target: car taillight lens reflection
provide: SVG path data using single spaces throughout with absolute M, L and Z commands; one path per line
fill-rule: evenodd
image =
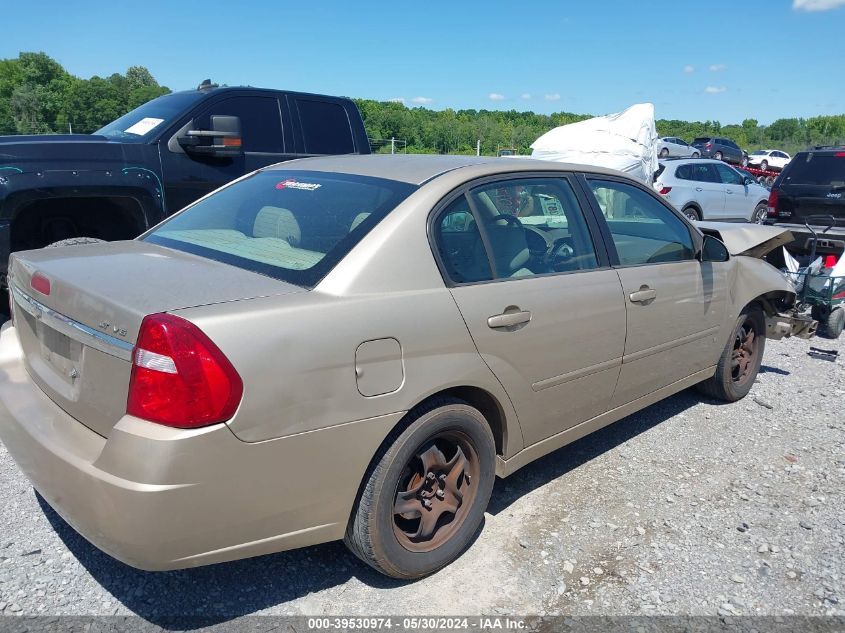
M 127 413 L 152 422 L 179 428 L 194 428 L 226 421 L 234 415 L 243 394 L 242 380 L 222 351 L 196 326 L 182 318 L 166 314 L 149 315 L 143 320 L 135 349 L 127 403 Z
M 51 283 L 49 279 L 40 273 L 35 273 L 31 278 L 30 283 L 31 287 L 43 295 L 49 296 L 51 292 Z
M 778 200 L 778 190 L 773 188 L 770 192 L 767 205 L 767 217 L 776 217 L 777 213 L 776 209 Z

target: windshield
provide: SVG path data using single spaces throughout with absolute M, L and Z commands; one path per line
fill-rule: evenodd
M 123 142 L 143 142 L 162 126 L 180 115 L 198 101 L 202 99 L 204 95 L 198 92 L 184 92 L 161 96 L 142 105 L 105 126 L 94 133 L 115 140 L 119 140 Z
M 144 241 L 198 255 L 305 287 L 313 287 L 385 216 L 418 187 L 384 179 L 334 173 L 287 170 L 269 170 L 255 173 L 219 191 L 187 208 L 142 237 Z

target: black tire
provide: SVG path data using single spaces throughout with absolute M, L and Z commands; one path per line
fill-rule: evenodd
M 700 153 L 698 152 L 693 152 L 692 156 L 690 157 L 695 158 L 700 158 Z
M 755 306 L 748 306 L 742 311 L 719 359 L 714 376 L 698 384 L 699 391 L 713 398 L 729 402 L 735 402 L 745 397 L 752 387 L 760 368 L 765 347 L 765 321 L 761 309 Z M 745 358 L 745 348 L 749 343 L 747 335 L 748 331 L 754 331 L 751 343 L 751 353 Z M 739 361 L 737 354 L 743 357 Z
M 714 159 L 717 160 L 722 160 L 723 156 L 723 154 L 721 151 L 717 151 L 713 156 Z
M 701 220 L 701 214 L 699 210 L 691 206 L 683 208 L 682 212 L 686 217 L 693 221 L 697 221 Z
M 742 161 L 741 159 L 741 164 L 743 167 L 747 167 L 749 163 L 748 158 L 747 156 L 743 156 Z
M 458 558 L 470 543 L 481 522 L 491 494 L 495 477 L 495 442 L 489 425 L 479 411 L 460 400 L 439 398 L 409 412 L 405 422 L 390 434 L 374 458 L 353 509 L 344 540 L 348 548 L 363 561 L 382 573 L 395 578 L 414 579 L 433 573 Z M 441 496 L 441 492 L 449 492 L 446 482 L 455 470 L 429 478 L 437 468 L 427 468 L 420 456 L 428 454 L 434 446 L 445 459 L 432 465 L 440 466 L 460 460 L 457 452 L 450 458 L 447 445 L 437 443 L 443 437 L 454 438 L 459 448 L 474 454 L 465 459 L 466 466 L 453 479 L 462 483 L 461 495 L 452 497 L 457 502 L 455 511 L 443 510 L 450 497 Z M 439 510 L 430 539 L 414 540 L 413 527 L 405 528 L 418 520 L 417 534 L 424 534 L 423 512 L 432 510 L 432 502 L 445 505 L 433 507 L 435 512 Z M 398 513 L 401 495 L 405 495 L 403 502 L 421 505 L 403 514 Z M 436 497 L 426 490 L 427 485 L 436 489 Z M 407 517 L 415 511 L 420 517 Z M 466 478 L 469 470 L 476 474 Z M 474 457 L 476 466 L 469 467 Z
M 669 152 L 668 148 L 665 148 L 661 149 L 659 156 L 661 158 L 666 158 L 669 156 Z
M 769 165 L 767 161 L 765 160 L 763 160 L 760 165 L 760 169 L 763 171 L 768 171 Z
M 101 239 L 88 237 L 76 237 L 62 240 L 47 245 L 46 248 L 55 247 L 59 247 L 80 245 L 89 244 L 103 243 L 106 241 Z
M 767 202 L 760 202 L 755 208 L 752 214 L 751 222 L 757 224 L 763 224 L 767 217 L 768 211 L 768 206 Z
M 839 338 L 845 327 L 845 308 L 840 306 L 830 311 L 825 318 L 819 320 L 818 334 L 824 338 L 835 339 Z

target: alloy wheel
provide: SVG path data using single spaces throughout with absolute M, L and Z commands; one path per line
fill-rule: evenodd
M 756 358 L 759 351 L 759 341 L 751 319 L 747 318 L 737 330 L 734 342 L 731 359 L 731 373 L 733 382 L 739 385 L 743 385 L 756 374 L 754 370 Z

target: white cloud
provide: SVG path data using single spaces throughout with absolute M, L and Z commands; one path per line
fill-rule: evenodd
M 389 98 L 388 102 L 405 104 L 405 98 L 403 97 L 395 97 L 390 99 Z
M 489 99 L 493 101 L 501 101 L 505 100 L 505 96 L 503 94 L 497 93 L 490 93 L 488 96 Z
M 556 93 L 552 94 L 548 94 L 544 95 L 544 99 L 547 101 L 557 101 L 561 99 L 561 98 L 560 94 Z
M 411 99 L 411 102 L 417 104 L 431 104 L 434 100 L 431 98 L 420 96 L 418 96 Z
M 711 94 L 715 94 L 722 93 L 726 92 L 727 88 L 723 86 L 717 87 L 713 86 L 709 86 L 705 88 L 705 92 Z
M 718 72 L 726 69 L 728 67 L 724 64 L 713 64 L 708 67 L 708 69 L 712 72 Z
M 793 10 L 814 11 L 824 11 L 833 9 L 841 6 L 845 6 L 845 0 L 793 0 Z
M 694 72 L 695 70 L 694 66 L 688 64 L 683 67 L 683 72 L 686 74 L 690 74 Z
M 528 100 L 532 98 L 532 95 L 529 93 L 525 93 L 521 94 L 521 99 L 526 100 Z

